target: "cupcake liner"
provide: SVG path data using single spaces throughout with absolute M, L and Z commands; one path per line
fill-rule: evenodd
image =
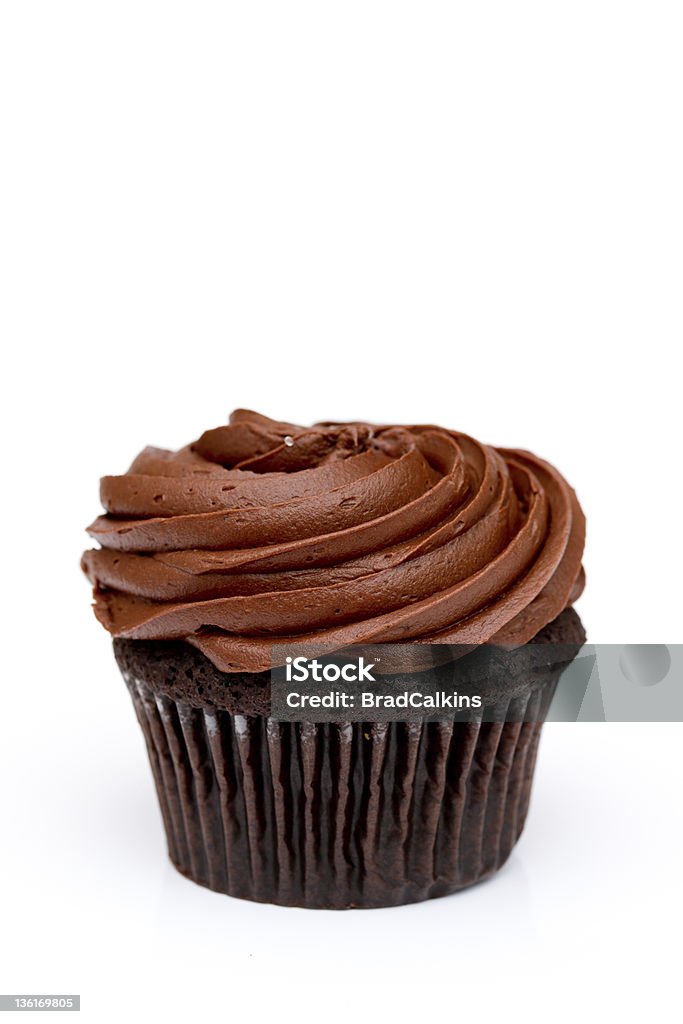
M 240 898 L 283 905 L 319 908 L 382 907 L 414 902 L 454 892 L 490 876 L 506 861 L 525 822 L 542 723 L 554 690 L 554 681 L 511 700 L 505 722 L 285 723 L 263 716 L 244 715 L 213 707 L 198 708 L 153 691 L 143 680 L 126 671 L 125 677 L 146 742 L 167 837 L 170 858 L 179 871 L 201 885 Z

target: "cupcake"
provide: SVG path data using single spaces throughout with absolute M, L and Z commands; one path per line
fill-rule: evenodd
M 572 605 L 583 589 L 584 518 L 573 490 L 552 466 L 526 451 L 494 448 L 441 427 L 327 423 L 304 428 L 238 409 L 228 422 L 176 452 L 146 447 L 124 475 L 101 479 L 102 514 L 87 531 L 100 546 L 84 553 L 82 566 L 94 587 L 94 614 L 113 637 L 114 651 L 144 735 L 172 861 L 179 871 L 199 884 L 236 897 L 285 905 L 327 908 L 391 906 L 453 893 L 492 874 L 506 861 L 524 826 L 542 723 L 558 677 L 586 638 Z M 271 669 L 288 643 L 320 645 L 335 651 L 363 644 L 481 646 L 518 650 L 544 643 L 564 654 L 542 666 L 531 660 L 514 686 L 514 717 L 395 721 L 282 721 L 271 716 Z M 503 696 L 510 676 L 494 659 L 490 669 Z

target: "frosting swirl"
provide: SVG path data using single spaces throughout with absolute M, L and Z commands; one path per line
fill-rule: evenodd
M 309 428 L 275 421 L 250 411 L 236 410 L 227 425 L 205 432 L 196 442 L 176 452 L 146 447 L 124 475 L 101 479 L 101 500 L 106 511 L 87 530 L 102 547 L 85 552 L 81 565 L 94 585 L 95 614 L 112 635 L 137 639 L 183 639 L 197 647 L 223 672 L 257 672 L 270 668 L 272 645 L 291 641 L 339 645 L 391 642 L 520 644 L 526 642 L 577 598 L 583 588 L 582 556 L 586 521 L 572 489 L 552 466 L 528 452 L 486 446 L 463 434 L 433 426 L 382 426 L 363 423 L 321 423 Z

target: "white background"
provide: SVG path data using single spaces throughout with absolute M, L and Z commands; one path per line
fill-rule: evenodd
M 0 241 L 3 351 L 2 740 L 0 747 L 0 992 L 80 992 L 87 1021 L 179 1019 L 416 1020 L 428 1016 L 484 1021 L 672 1018 L 678 987 L 682 854 L 680 725 L 548 725 L 527 828 L 508 865 L 494 881 L 455 897 L 395 910 L 339 913 L 286 910 L 243 903 L 199 889 L 170 868 L 141 737 L 104 633 L 88 611 L 89 591 L 77 568 L 86 525 L 98 512 L 97 477 L 122 471 L 143 444 L 179 447 L 241 405 L 295 421 L 348 418 L 441 423 L 499 445 L 529 447 L 557 464 L 576 488 L 588 516 L 587 589 L 578 606 L 593 642 L 680 643 L 680 372 L 683 199 L 681 6 L 673 2 L 297 2 L 5 2 L 0 6 Z

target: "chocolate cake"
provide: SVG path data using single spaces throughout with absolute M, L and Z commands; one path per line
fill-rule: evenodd
M 380 907 L 445 895 L 487 877 L 506 860 L 524 825 L 542 722 L 559 676 L 585 638 L 572 604 L 583 588 L 584 519 L 572 489 L 554 468 L 528 452 L 490 447 L 440 427 L 323 423 L 307 429 L 240 410 L 229 421 L 178 452 L 146 448 L 123 476 L 102 478 L 101 496 L 106 512 L 89 530 L 101 546 L 83 556 L 83 566 L 94 585 L 96 615 L 109 631 L 147 743 L 172 861 L 186 876 L 215 890 L 258 901 L 309 907 Z M 287 643 L 315 642 L 339 650 L 355 644 L 497 645 L 506 650 L 546 643 L 562 652 L 543 670 L 531 663 L 512 673 L 504 661 L 491 663 L 491 679 L 507 712 L 499 721 L 284 722 L 271 717 L 270 670 Z

